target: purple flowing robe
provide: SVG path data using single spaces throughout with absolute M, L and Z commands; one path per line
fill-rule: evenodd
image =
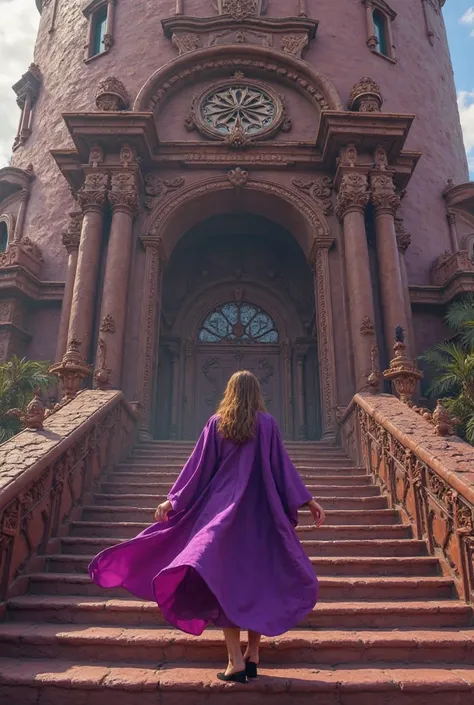
M 219 627 L 235 626 L 270 636 L 279 635 L 296 626 L 313 608 L 317 602 L 318 584 L 313 568 L 296 535 L 297 510 L 310 501 L 311 497 L 284 448 L 276 422 L 268 413 L 258 413 L 255 437 L 240 446 L 222 438 L 218 430 L 218 416 L 212 417 L 204 429 L 189 459 L 168 496 L 173 508 L 168 521 L 154 524 L 130 541 L 105 550 L 92 561 L 89 570 L 92 581 L 105 588 L 121 586 L 142 599 L 156 601 L 167 621 L 184 632 L 200 635 L 211 622 Z

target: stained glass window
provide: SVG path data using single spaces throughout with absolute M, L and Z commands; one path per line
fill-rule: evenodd
M 245 344 L 254 343 L 270 344 L 278 343 L 279 336 L 274 323 L 270 316 L 257 306 L 247 303 L 236 303 L 232 302 L 221 305 L 207 316 L 203 323 L 199 332 L 198 339 L 200 343 L 213 343 L 228 342 Z
M 263 131 L 275 121 L 277 114 L 276 107 L 270 95 L 260 88 L 242 85 L 243 86 L 230 86 L 226 88 L 220 88 L 206 97 L 201 108 L 203 118 L 207 125 L 215 131 L 225 135 L 230 133 L 239 126 L 246 134 L 251 135 Z

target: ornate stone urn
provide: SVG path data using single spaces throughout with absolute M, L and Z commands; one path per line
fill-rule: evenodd
M 405 333 L 402 327 L 398 326 L 395 331 L 394 357 L 390 363 L 389 369 L 384 371 L 384 378 L 391 381 L 402 402 L 411 406 L 413 397 L 418 381 L 424 377 L 423 372 L 417 369 L 415 362 L 406 356 Z

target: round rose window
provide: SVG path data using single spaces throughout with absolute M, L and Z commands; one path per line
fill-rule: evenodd
M 274 98 L 268 92 L 261 88 L 243 84 L 241 85 L 231 85 L 217 89 L 207 94 L 201 102 L 201 118 L 207 130 L 224 137 L 239 128 L 249 137 L 266 132 L 278 123 L 279 111 Z

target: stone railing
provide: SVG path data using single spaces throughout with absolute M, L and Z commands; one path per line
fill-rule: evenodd
M 131 448 L 135 440 L 137 416 L 120 391 L 85 391 L 48 418 L 42 431 L 26 430 L 0 446 L 0 604 L 7 596 L 24 591 L 26 579 L 22 577 L 47 550 L 49 542 L 67 533 L 67 524 L 76 518 L 101 472 L 118 462 Z
M 364 464 L 388 496 L 390 505 L 401 510 L 404 519 L 412 524 L 415 538 L 426 540 L 430 553 L 440 558 L 446 571 L 453 575 L 460 596 L 469 602 L 474 602 L 474 448 L 455 436 L 440 438 L 431 424 L 393 396 L 357 395 L 340 418 L 340 440 L 355 462 Z

